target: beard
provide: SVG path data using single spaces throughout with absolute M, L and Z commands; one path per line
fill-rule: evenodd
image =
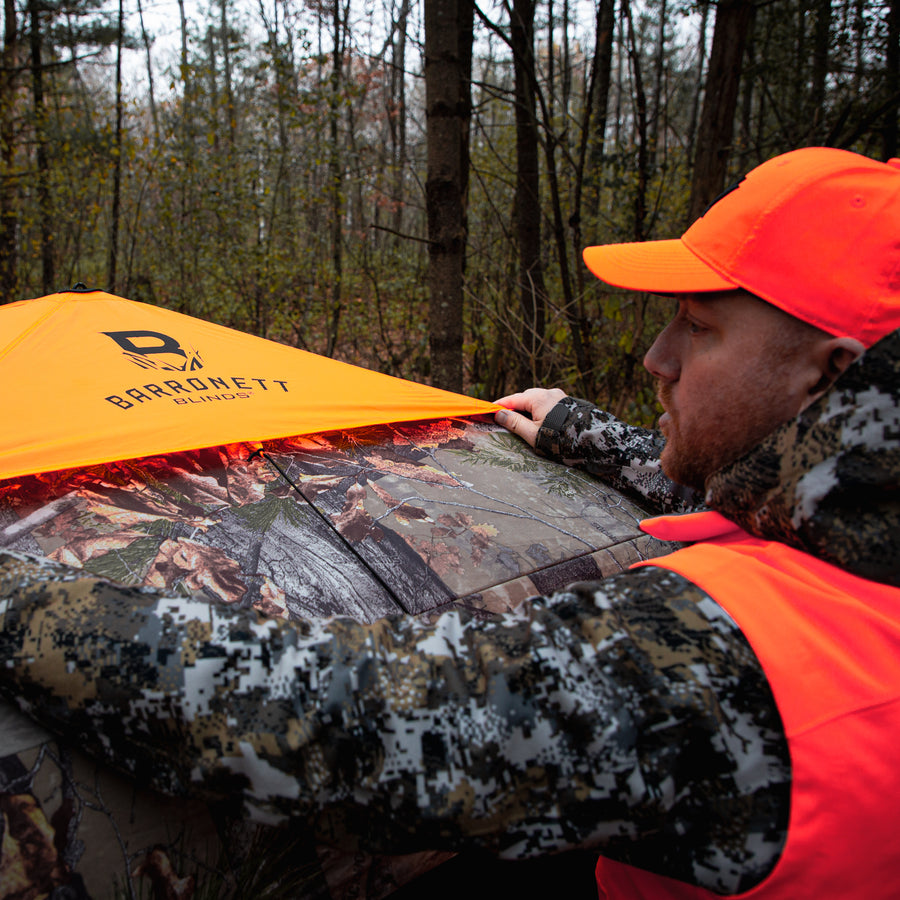
M 661 457 L 662 469 L 667 476 L 678 484 L 703 492 L 708 478 L 717 471 L 741 458 L 788 417 L 775 410 L 771 399 L 778 396 L 765 389 L 755 393 L 754 397 L 733 397 L 724 402 L 711 403 L 702 422 L 684 423 L 672 403 L 672 388 L 668 383 L 658 382 L 657 391 L 660 402 L 668 414 L 664 429 L 666 441 Z

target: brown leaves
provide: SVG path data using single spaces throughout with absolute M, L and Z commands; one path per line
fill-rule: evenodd
M 69 873 L 55 846 L 55 833 L 34 796 L 30 794 L 0 794 L 0 814 L 2 818 L 3 833 L 0 848 L 0 900 L 16 900 L 46 896 L 56 887 L 68 883 Z
M 376 541 L 381 539 L 383 532 L 375 525 L 371 516 L 365 508 L 364 503 L 367 492 L 365 487 L 354 483 L 346 493 L 346 500 L 341 513 L 332 517 L 335 526 L 339 533 L 351 542 L 360 542 L 371 535 Z
M 182 585 L 192 592 L 210 593 L 227 602 L 234 603 L 243 597 L 247 589 L 242 579 L 239 566 L 220 549 L 204 545 L 186 539 L 164 540 L 144 582 L 150 586 L 172 590 L 177 585 Z

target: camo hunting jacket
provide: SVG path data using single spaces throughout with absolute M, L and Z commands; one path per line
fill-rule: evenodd
M 3 692 L 40 721 L 131 776 L 169 792 L 208 796 L 269 824 L 303 819 L 326 841 L 384 852 L 481 847 L 514 858 L 581 846 L 725 894 L 741 892 L 762 880 L 776 862 L 786 834 L 790 778 L 786 741 L 764 673 L 737 626 L 715 601 L 679 575 L 652 566 L 528 601 L 513 611 L 485 619 L 455 608 L 429 618 L 393 616 L 368 625 L 344 618 L 291 623 L 156 590 L 128 588 L 52 562 L 4 552 L 0 556 Z M 712 479 L 706 501 L 760 534 L 792 528 L 791 540 L 819 548 L 835 532 L 838 557 L 886 579 L 897 579 L 898 341 L 896 335 L 872 349 L 825 398 L 751 454 Z M 874 470 L 880 480 L 869 496 L 880 508 L 858 528 L 841 518 L 842 499 L 854 494 L 845 482 Z M 810 467 L 825 466 L 828 478 L 809 476 Z M 580 425 L 569 423 L 574 445 Z
M 704 499 L 691 489 L 672 482 L 662 471 L 660 457 L 665 440 L 661 433 L 626 424 L 588 401 L 572 397 L 564 397 L 554 409 L 551 416 L 561 424 L 555 427 L 542 426 L 538 432 L 535 449 L 547 457 L 581 468 L 602 479 L 623 493 L 640 498 L 642 503 L 662 513 L 678 513 L 702 506 Z

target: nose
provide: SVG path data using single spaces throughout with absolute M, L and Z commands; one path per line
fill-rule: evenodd
M 656 378 L 668 382 L 675 382 L 680 374 L 680 368 L 673 337 L 673 328 L 674 322 L 670 322 L 668 326 L 660 333 L 645 355 L 643 362 L 644 367 Z

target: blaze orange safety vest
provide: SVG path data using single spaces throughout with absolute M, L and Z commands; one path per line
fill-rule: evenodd
M 714 511 L 648 520 L 643 530 L 668 540 L 704 541 L 647 563 L 680 573 L 713 597 L 736 621 L 760 660 L 773 692 L 787 736 L 792 766 L 791 808 L 786 846 L 772 873 L 757 887 L 739 896 L 756 900 L 896 900 L 900 895 L 900 633 L 900 589 L 863 579 L 784 544 L 754 538 Z M 596 870 L 600 898 L 662 900 L 713 899 L 711 892 L 601 858 Z

